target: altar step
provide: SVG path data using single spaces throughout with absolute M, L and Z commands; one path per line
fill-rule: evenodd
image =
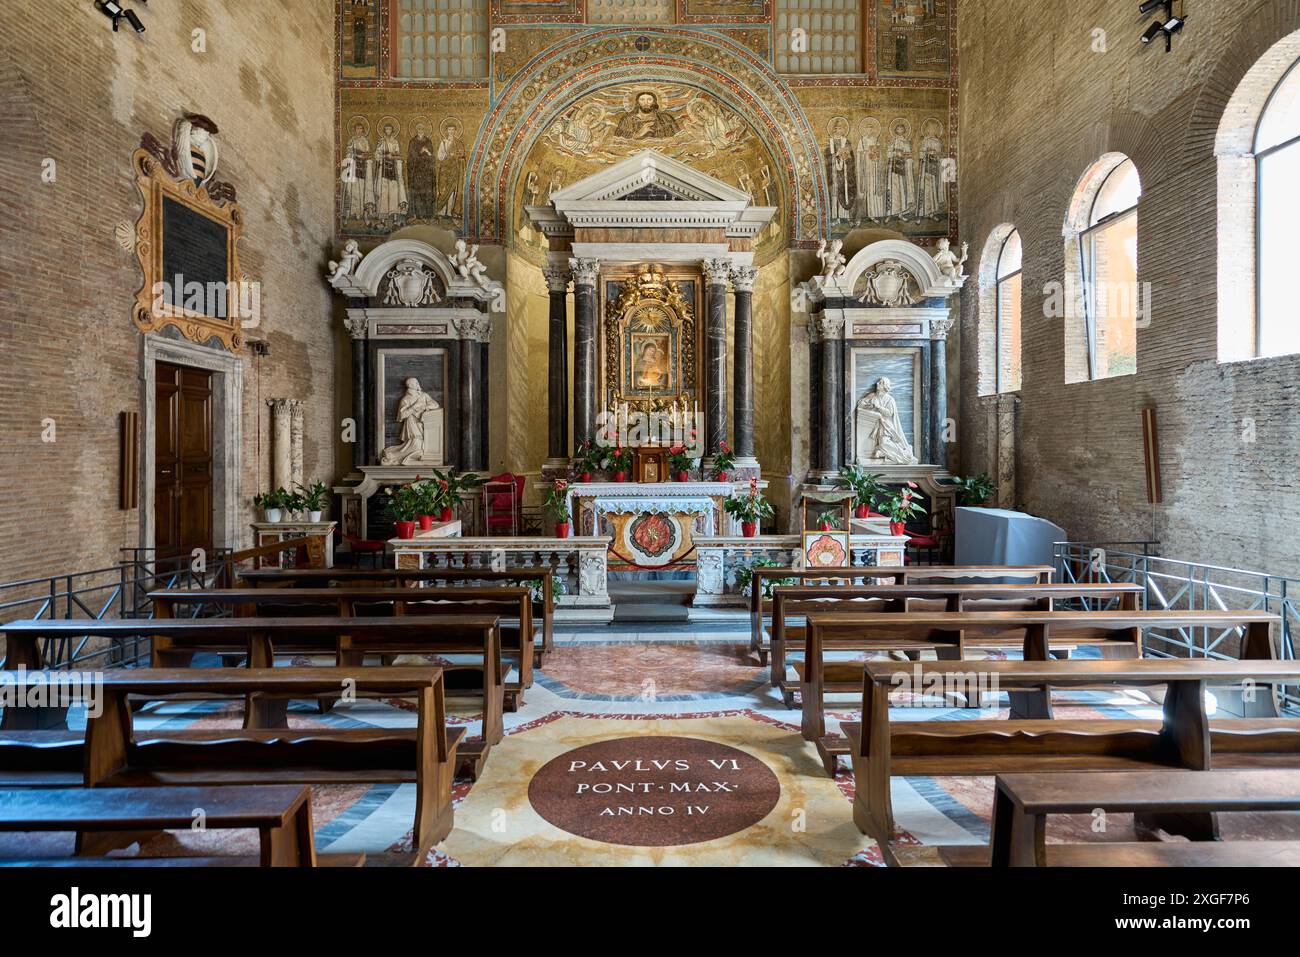
M 640 621 L 668 623 L 687 622 L 689 613 L 688 604 L 695 591 L 695 583 L 693 577 L 687 580 L 647 580 L 643 572 L 634 580 L 617 580 L 618 573 L 611 573 L 608 588 L 611 602 L 614 607 L 614 622 Z

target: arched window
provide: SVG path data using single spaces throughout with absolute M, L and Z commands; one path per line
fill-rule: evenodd
M 1257 173 L 1257 317 L 1256 356 L 1263 357 L 1300 353 L 1300 323 L 1296 319 L 1293 278 L 1295 269 L 1294 228 L 1300 213 L 1300 110 L 1300 64 L 1298 60 L 1273 90 L 1261 116 L 1254 144 Z
M 997 258 L 995 292 L 995 348 L 997 357 L 995 387 L 997 393 L 1017 391 L 1021 388 L 1021 337 L 1022 243 L 1019 231 L 1013 229 L 1003 242 Z
M 1066 382 L 1079 382 L 1136 373 L 1136 332 L 1144 304 L 1137 282 L 1138 203 L 1141 195 L 1141 181 L 1133 161 L 1121 154 L 1106 154 L 1081 180 L 1065 226 L 1067 279 L 1067 294 L 1074 289 L 1066 315 Z

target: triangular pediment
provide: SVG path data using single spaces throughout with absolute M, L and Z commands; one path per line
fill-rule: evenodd
M 741 190 L 654 150 L 645 150 L 552 194 L 551 199 L 557 209 L 563 210 L 568 204 L 616 201 L 669 201 L 747 205 L 751 198 Z

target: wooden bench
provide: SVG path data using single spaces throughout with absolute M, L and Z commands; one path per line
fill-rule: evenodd
M 478 693 L 484 698 L 481 738 L 464 742 L 458 754 L 468 774 L 477 779 L 493 746 L 503 738 L 504 682 L 497 617 L 490 615 L 446 615 L 436 619 L 380 617 L 342 618 L 338 617 L 111 620 L 93 622 L 38 620 L 5 624 L 9 647 L 20 647 L 23 660 L 34 656 L 41 640 L 87 634 L 110 637 L 147 636 L 151 638 L 151 663 L 155 668 L 188 666 L 195 652 L 241 652 L 249 668 L 272 668 L 276 653 L 335 653 L 338 666 L 361 668 L 366 654 L 418 654 L 473 650 L 487 666 L 476 665 Z M 287 697 L 250 694 L 245 703 L 245 728 L 287 728 Z M 51 727 L 49 716 L 38 713 L 42 709 L 5 709 L 0 730 Z M 336 689 L 317 698 L 331 704 L 339 697 Z
M 833 589 L 858 585 L 914 585 L 926 583 L 970 584 L 995 583 L 997 579 L 1014 578 L 1029 584 L 1045 584 L 1051 582 L 1055 569 L 1051 566 L 1003 566 L 965 565 L 967 566 L 857 567 L 836 570 L 787 568 L 756 566 L 752 568 L 750 603 L 751 633 L 751 651 L 758 655 L 760 666 L 768 665 L 768 649 L 763 646 L 763 622 L 772 612 L 772 599 L 764 594 L 763 582 L 790 578 L 796 583 L 819 582 L 821 587 Z
M 1244 628 L 1243 659 L 1264 661 L 1273 657 L 1269 628 L 1280 620 L 1267 612 L 1149 611 L 1055 611 L 916 613 L 810 615 L 804 661 L 799 669 L 803 736 L 814 743 L 829 774 L 836 774 L 839 755 L 849 754 L 844 739 L 827 735 L 825 725 L 825 693 L 857 691 L 862 685 L 864 661 L 825 662 L 824 654 L 827 649 L 874 651 L 906 647 L 935 648 L 941 660 L 964 660 L 968 648 L 1020 643 L 1025 661 L 1049 661 L 1053 647 L 1089 644 L 1119 650 L 1109 658 L 1140 658 L 1143 634 L 1147 628 L 1200 627 Z M 1011 718 L 1053 718 L 1049 687 L 1026 692 L 1009 692 Z M 1261 716 L 1276 716 L 1271 697 L 1259 710 Z M 969 694 L 978 700 L 981 689 L 974 687 Z M 905 666 L 895 663 L 895 673 Z
M 523 703 L 525 690 L 533 684 L 534 644 L 533 605 L 531 589 L 519 586 L 503 587 L 464 587 L 421 589 L 415 595 L 410 588 L 384 587 L 361 588 L 351 587 L 252 588 L 207 590 L 175 589 L 150 592 L 149 597 L 159 618 L 180 618 L 186 606 L 210 605 L 228 609 L 240 617 L 330 616 L 475 615 L 497 615 L 503 656 L 512 651 L 517 653 L 518 677 L 505 682 L 505 709 L 514 712 Z M 449 627 L 441 630 L 447 646 L 430 650 L 454 653 L 461 651 L 455 631 Z M 472 631 L 459 637 L 460 644 L 480 645 L 481 637 Z M 338 665 L 361 665 L 361 661 L 340 658 Z M 281 654 L 300 652 L 305 649 L 280 649 Z
M 327 862 L 318 857 L 315 847 L 309 789 L 303 786 L 265 785 L 233 787 L 101 788 L 14 789 L 0 790 L 0 832 L 77 832 L 76 854 L 86 853 L 87 837 L 103 832 L 131 835 L 169 829 L 191 830 L 200 811 L 204 830 L 257 829 L 261 851 L 256 858 L 233 858 L 245 865 L 314 867 L 326 863 L 357 866 L 364 861 L 364 854 L 337 856 Z M 195 860 L 205 863 L 209 858 L 160 858 L 155 866 L 188 864 Z M 111 858 L 113 864 L 140 859 Z M 85 857 L 69 863 L 86 863 Z
M 1300 767 L 1300 719 L 1233 718 L 1209 720 L 1204 698 L 1207 685 L 1251 683 L 1264 686 L 1292 683 L 1300 674 L 1300 662 L 1271 660 L 1144 659 L 1128 660 L 910 662 L 901 676 L 896 662 L 867 662 L 864 678 L 862 722 L 841 725 L 849 742 L 855 785 L 853 812 L 856 825 L 880 844 L 887 863 L 897 863 L 890 846 L 895 830 L 890 785 L 892 776 L 991 776 L 1005 773 L 1074 771 Z M 1058 720 L 1029 719 L 889 722 L 888 694 L 914 680 L 951 686 L 974 682 L 1004 690 L 1052 687 L 1143 687 L 1166 684 L 1162 720 L 1118 719 Z M 1201 839 L 1217 838 L 1217 825 L 1209 814 L 1147 815 L 1147 825 Z
M 779 690 L 787 707 L 794 707 L 795 688 L 789 686 L 786 673 L 786 652 L 803 646 L 807 628 L 790 624 L 790 619 L 817 615 L 928 611 L 1054 610 L 1061 601 L 1081 601 L 1116 602 L 1120 610 L 1136 610 L 1144 591 L 1140 585 L 1045 584 L 995 585 L 918 584 L 914 585 L 806 586 L 779 586 L 772 589 L 770 644 L 771 678 L 773 686 Z M 1110 642 L 1102 646 L 1103 655 L 1138 657 L 1133 647 Z M 922 642 L 906 642 L 899 648 L 869 650 L 901 650 L 913 659 L 926 647 Z M 1074 646 L 1059 640 L 1054 646 L 1055 653 L 1067 656 Z M 947 643 L 941 643 L 931 648 L 941 655 L 953 652 Z M 1013 644 L 1021 644 L 1018 635 Z
M 240 573 L 244 582 L 254 587 L 284 588 L 291 587 L 330 587 L 337 583 L 346 583 L 352 587 L 412 587 L 445 583 L 492 582 L 528 583 L 540 593 L 540 599 L 533 602 L 534 621 L 540 618 L 541 642 L 534 645 L 536 667 L 541 665 L 544 654 L 553 650 L 555 599 L 553 573 L 546 569 L 465 569 L 399 569 L 296 568 L 281 570 L 260 569 Z M 504 637 L 510 645 L 509 626 L 505 626 Z
M 416 794 L 413 837 L 417 861 L 450 832 L 453 822 L 451 787 L 464 728 L 447 728 L 442 670 L 429 667 L 341 668 L 283 668 L 233 669 L 114 669 L 103 672 L 99 713 L 88 714 L 85 732 L 11 732 L 0 735 L 0 788 L 63 786 L 68 766 L 81 766 L 81 785 L 101 788 L 289 784 L 415 783 Z M 154 700 L 178 696 L 215 697 L 261 695 L 300 699 L 340 693 L 341 688 L 358 696 L 415 698 L 414 728 L 230 729 L 134 730 L 129 697 Z M 16 685 L 27 688 L 49 680 L 50 672 L 34 672 L 16 678 Z
M 1200 842 L 1190 844 L 1170 842 L 1066 844 L 1046 845 L 1045 824 L 1050 814 L 1093 814 L 1099 809 L 1105 813 L 1164 814 L 1300 810 L 1300 769 L 1208 770 L 1145 772 L 1065 772 L 998 775 L 996 782 L 991 844 L 984 862 L 996 866 L 1300 866 L 1300 842 L 1247 841 L 1226 843 Z

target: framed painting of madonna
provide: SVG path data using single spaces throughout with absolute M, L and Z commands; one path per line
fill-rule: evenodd
M 647 264 L 604 279 L 604 325 L 601 345 L 605 407 L 645 412 L 663 412 L 678 408 L 685 410 L 694 400 L 698 378 L 697 326 L 694 306 L 697 276 L 668 276 L 660 265 Z

